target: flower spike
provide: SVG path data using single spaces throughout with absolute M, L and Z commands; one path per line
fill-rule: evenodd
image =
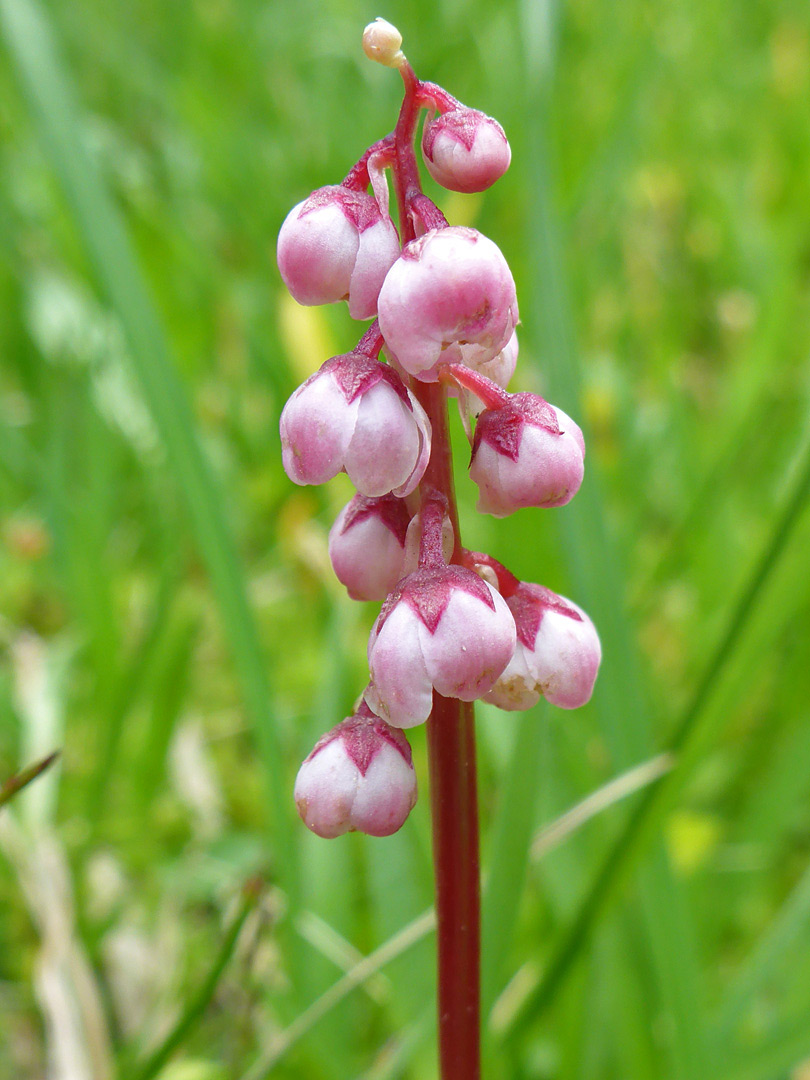
M 356 830 L 383 837 L 401 827 L 416 799 L 416 779 L 404 729 L 427 722 L 436 895 L 440 1076 L 480 1080 L 480 885 L 473 701 L 483 698 L 506 710 L 528 708 L 542 696 L 562 708 L 578 707 L 590 698 L 602 653 L 596 631 L 582 608 L 540 586 L 521 581 L 494 558 L 462 548 L 447 411 L 448 397 L 456 396 L 472 450 L 470 475 L 479 488 L 478 510 L 499 517 L 528 506 L 562 506 L 574 496 L 582 480 L 585 448 L 581 430 L 567 415 L 535 394 L 507 392 L 518 357 L 518 307 L 514 280 L 500 248 L 475 229 L 449 224 L 438 206 L 424 194 L 415 149 L 420 113 L 428 112 L 421 139 L 423 163 L 435 182 L 455 192 L 482 192 L 507 172 L 512 151 L 498 121 L 461 103 L 442 87 L 419 79 L 402 52 L 402 36 L 391 24 L 379 18 L 363 31 L 363 48 L 368 58 L 399 71 L 405 92 L 395 129 L 363 151 L 340 184 L 322 187 L 290 212 L 279 233 L 278 256 L 282 277 L 296 300 L 306 305 L 347 300 L 351 317 L 376 320 L 351 352 L 332 357 L 293 394 L 280 415 L 283 466 L 295 484 L 316 484 L 345 471 L 359 492 L 341 511 L 329 534 L 329 553 L 335 573 L 353 599 L 383 601 L 368 639 L 369 682 L 358 710 L 321 739 L 300 768 L 294 794 L 305 825 L 325 838 Z M 389 215 L 390 191 L 395 194 L 399 231 Z

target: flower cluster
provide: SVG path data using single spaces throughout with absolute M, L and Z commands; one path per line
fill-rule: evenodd
M 497 245 L 473 228 L 450 226 L 421 189 L 413 145 L 417 116 L 427 110 L 421 145 L 425 167 L 437 183 L 456 192 L 482 192 L 507 171 L 510 147 L 498 122 L 461 104 L 440 87 L 417 80 L 400 50 L 401 37 L 380 19 L 364 32 L 366 54 L 401 71 L 406 94 L 396 131 L 369 148 L 340 184 L 321 188 L 291 210 L 278 235 L 278 265 L 293 298 L 305 305 L 346 301 L 354 319 L 375 319 L 352 352 L 329 359 L 292 395 L 281 414 L 280 429 L 284 468 L 297 484 L 320 484 L 344 470 L 359 492 L 340 514 L 329 535 L 329 551 L 335 573 L 353 599 L 383 602 L 368 644 L 369 682 L 355 713 L 322 738 L 300 768 L 295 793 L 300 815 L 311 830 L 329 838 L 354 829 L 381 836 L 400 828 L 416 799 L 416 779 L 404 731 L 429 719 L 435 694 L 468 702 L 482 698 L 505 710 L 528 709 L 542 697 L 563 708 L 577 708 L 590 698 L 602 653 L 594 626 L 579 606 L 541 586 L 520 581 L 492 557 L 461 547 L 453 503 L 442 478 L 449 452 L 444 413 L 447 396 L 457 397 L 471 440 L 470 476 L 479 489 L 478 510 L 500 518 L 524 507 L 559 507 L 573 498 L 582 482 L 585 448 L 581 429 L 563 412 L 534 394 L 508 392 L 517 357 L 518 308 L 512 274 Z M 392 173 L 400 211 L 401 241 L 388 210 L 388 170 Z

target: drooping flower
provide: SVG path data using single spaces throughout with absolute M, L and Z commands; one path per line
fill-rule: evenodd
M 506 711 L 529 709 L 543 696 L 552 704 L 567 709 L 580 707 L 590 700 L 601 659 L 601 645 L 594 625 L 582 609 L 569 600 L 537 584 L 522 582 L 505 600 L 516 622 L 517 644 L 512 659 L 485 699 Z
M 437 183 L 451 190 L 468 193 L 484 191 L 505 173 L 511 161 L 511 152 L 508 141 L 501 125 L 494 119 L 477 110 L 459 106 L 425 122 L 422 143 L 423 157 L 429 173 Z
M 402 496 L 415 490 L 429 461 L 431 436 L 430 424 L 424 411 L 393 369 L 361 353 L 353 352 L 331 358 L 292 395 L 282 411 L 280 424 L 283 464 L 289 478 L 299 484 L 321 484 L 345 470 L 359 492 L 370 497 L 393 493 Z
M 308 828 L 323 838 L 333 838 L 350 831 L 360 831 L 372 836 L 387 836 L 397 831 L 405 821 L 417 799 L 417 783 L 409 744 L 401 731 L 388 725 L 362 702 L 356 713 L 339 724 L 320 739 L 301 766 L 295 784 L 294 795 L 300 816 Z
M 533 394 L 520 393 L 512 395 L 501 407 L 485 409 L 477 419 L 469 474 L 479 488 L 478 511 L 502 517 L 524 507 L 559 507 L 570 501 L 579 489 L 583 478 L 585 446 L 581 430 L 566 413 Z
M 329 533 L 329 553 L 334 571 L 352 599 L 382 602 L 402 575 L 405 543 L 411 516 L 402 500 L 389 494 L 373 499 L 357 494 L 341 511 Z
M 295 299 L 303 305 L 317 305 L 347 299 L 351 316 L 356 319 L 367 319 L 375 316 L 380 288 L 389 269 L 399 255 L 399 243 L 396 230 L 387 212 L 371 194 L 339 185 L 331 185 L 317 190 L 290 211 L 280 230 L 277 247 L 277 259 L 282 278 Z
M 474 229 L 452 226 L 429 231 L 407 244 L 385 278 L 378 300 L 379 324 L 388 350 L 409 374 L 423 381 L 436 381 L 440 364 L 456 362 L 475 368 L 493 359 L 507 346 L 519 318 L 513 278 L 503 255 L 495 244 Z
M 444 696 L 472 701 L 488 693 L 510 660 L 515 646 L 515 623 L 501 595 L 471 571 L 461 566 L 421 567 L 403 579 L 387 599 L 371 631 L 368 652 L 372 679 L 365 698 L 372 708 L 396 727 L 410 727 L 426 721 L 431 711 L 433 690 Z

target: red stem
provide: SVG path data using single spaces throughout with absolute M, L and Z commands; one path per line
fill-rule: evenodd
M 438 961 L 438 992 L 440 1067 L 442 1080 L 480 1080 L 480 989 L 480 917 L 477 794 L 473 705 L 433 694 L 433 711 L 428 722 L 428 745 L 436 893 Z
M 447 376 L 453 378 L 457 384 L 473 392 L 484 404 L 487 409 L 498 409 L 509 403 L 513 396 L 489 378 L 470 368 L 460 364 L 448 364 L 447 369 Z
M 474 715 L 472 704 L 434 694 L 432 712 L 427 724 L 436 902 L 438 962 L 438 1018 L 440 1069 L 441 1080 L 480 1080 L 480 881 Z M 443 384 L 410 380 L 410 387 L 427 414 L 432 427 L 431 457 L 420 490 L 423 508 L 434 490 L 445 497 L 454 535 L 453 563 L 461 563 L 462 551 L 453 479 L 452 456 L 447 419 L 447 393 Z M 421 185 L 413 145 L 422 87 L 408 64 L 400 69 L 405 86 L 405 95 L 395 132 L 394 184 L 398 203 L 403 245 L 416 237 L 410 203 L 423 207 Z
M 485 553 L 469 551 L 465 549 L 462 554 L 462 564 L 477 572 L 477 568 L 482 565 L 492 570 L 497 579 L 498 590 L 504 598 L 512 597 L 520 585 L 520 580 L 503 565 L 491 556 Z
M 375 319 L 359 340 L 353 351 L 363 354 L 373 359 L 377 359 L 384 343 L 384 339 L 379 329 L 379 324 L 377 319 Z
M 410 202 L 410 208 L 419 218 L 427 230 L 447 227 L 448 223 L 442 211 L 424 194 L 413 195 Z
M 445 562 L 443 551 L 443 529 L 447 503 L 446 498 L 436 492 L 429 494 L 423 490 L 421 501 L 421 533 L 418 566 L 422 568 L 428 567 L 433 568 L 443 566 Z
M 441 1080 L 480 1080 L 480 881 L 474 715 L 473 704 L 434 694 L 432 712 L 427 725 L 437 924 L 438 969 L 438 1019 Z M 463 559 L 453 481 L 445 389 L 441 384 L 412 381 L 412 388 L 432 423 L 432 454 L 421 489 L 424 499 L 433 488 L 446 496 L 454 534 L 454 548 L 451 562 L 460 564 Z
M 421 107 L 437 110 L 440 114 L 462 107 L 461 103 L 441 87 L 434 83 L 424 81 L 419 83 L 419 103 Z
M 389 134 L 368 148 L 360 159 L 350 170 L 340 185 L 358 191 L 365 191 L 370 183 L 369 160 L 374 154 L 393 151 L 394 135 Z
M 421 182 L 413 148 L 413 143 L 419 110 L 418 97 L 419 83 L 410 65 L 406 63 L 399 69 L 406 89 L 394 134 L 395 140 L 395 158 L 393 170 L 394 185 L 400 215 L 401 237 L 403 245 L 416 237 L 409 211 L 409 205 L 411 198 L 422 194 Z

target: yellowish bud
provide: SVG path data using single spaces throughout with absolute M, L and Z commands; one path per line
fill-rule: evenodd
M 381 18 L 377 18 L 374 22 L 367 25 L 363 34 L 363 48 L 368 58 L 389 67 L 400 67 L 405 61 L 405 57 L 401 50 L 402 36 L 395 26 Z

